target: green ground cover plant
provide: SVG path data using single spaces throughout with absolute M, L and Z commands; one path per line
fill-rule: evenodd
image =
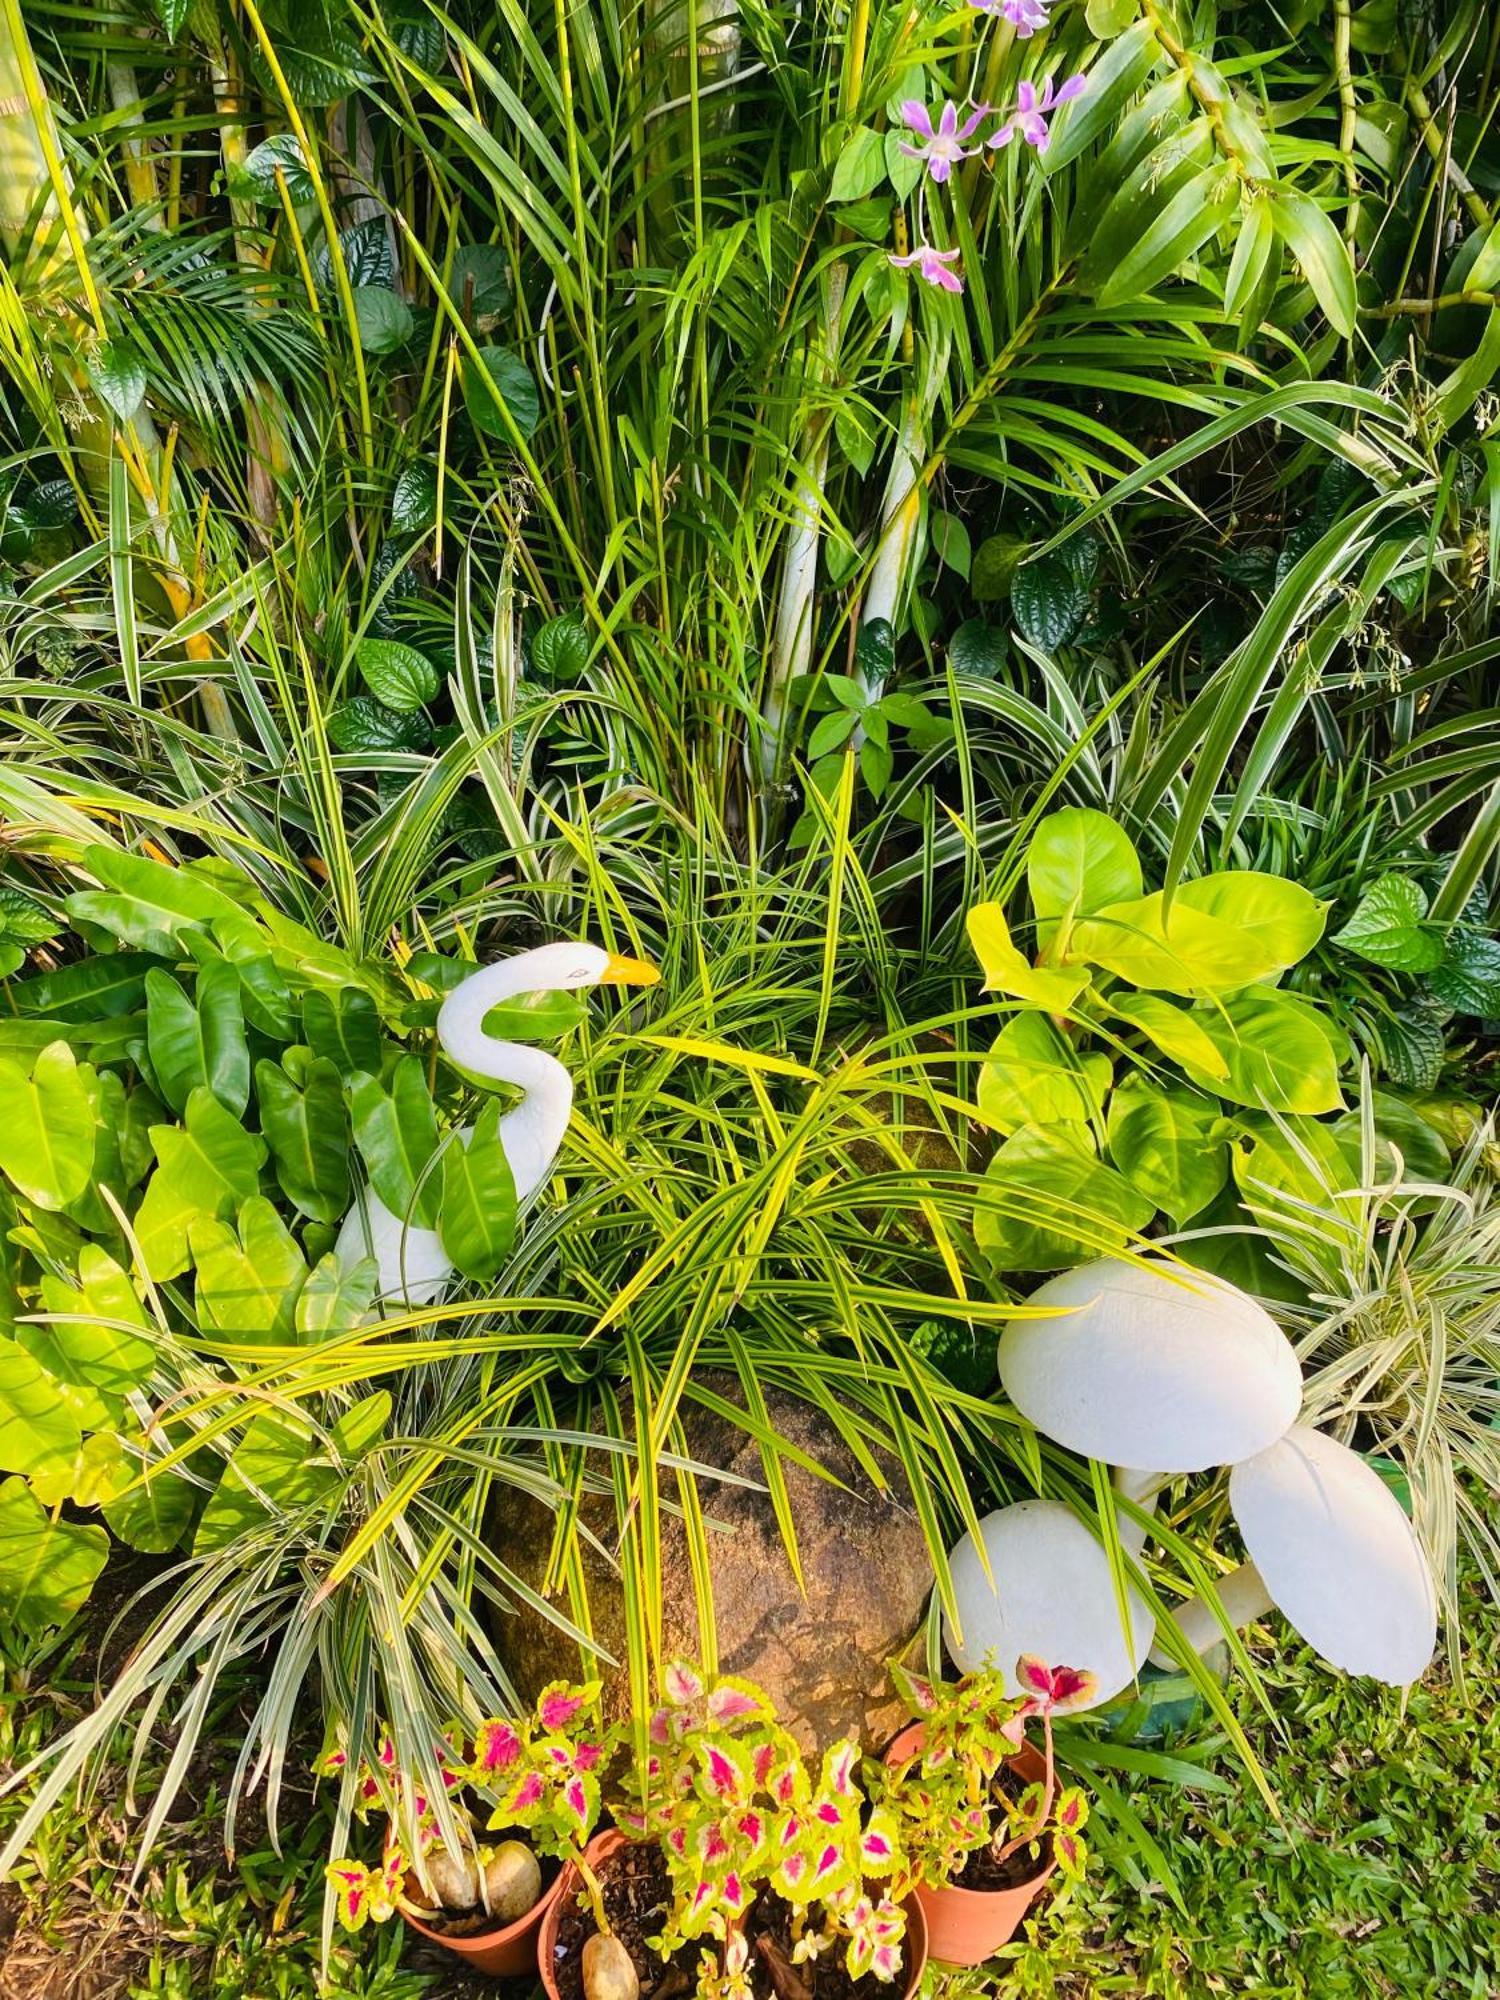
M 54 1979 L 47 1937 L 79 1938 L 78 1872 L 135 1941 L 124 1976 L 143 1992 L 286 1992 L 415 1993 L 393 1925 L 357 1953 L 337 1935 L 322 1864 L 347 1852 L 361 1761 L 440 1798 L 444 1732 L 518 1711 L 492 1614 L 528 1602 L 577 1659 L 595 1501 L 608 1507 L 637 1720 L 664 1665 L 668 1540 L 680 1524 L 697 1589 L 711 1573 L 711 1488 L 688 1443 L 695 1416 L 733 1413 L 790 1564 L 803 1556 L 770 1396 L 799 1397 L 859 1466 L 904 1482 L 933 1566 L 933 1635 L 952 1598 L 947 1552 L 992 1506 L 1040 1495 L 1072 1507 L 1163 1621 L 1237 1553 L 1221 1487 L 1174 1485 L 1149 1553 L 1126 1550 L 1103 1469 L 1047 1443 L 998 1392 L 994 1335 L 1042 1276 L 1101 1253 L 1173 1252 L 1268 1301 L 1303 1363 L 1306 1418 L 1366 1455 L 1409 1509 L 1437 1583 L 1446 1659 L 1409 1705 L 1261 1643 L 1230 1681 L 1190 1668 L 1199 1708 L 1164 1748 L 1115 1718 L 1059 1737 L 1090 1800 L 1091 1875 L 986 1978 L 1017 1991 L 1489 1991 L 1494 1829 L 1479 1794 L 1499 1571 L 1500 1324 L 1493 1274 L 1500 787 L 1493 617 L 1500 544 L 1500 28 L 1478 0 L 1406 10 L 1371 0 L 1051 0 L 785 7 L 730 0 L 306 0 L 0 0 L 0 1618 L 7 1669 L 4 1817 L 21 1978 Z M 649 992 L 520 996 L 486 1030 L 564 1063 L 573 1112 L 546 1186 L 519 1204 L 500 1128 L 515 1095 L 451 1059 L 434 1024 L 468 969 L 554 939 L 587 940 L 661 973 Z M 339 1250 L 342 1219 L 371 1198 L 445 1251 L 448 1289 L 376 1310 L 377 1266 Z M 523 1577 L 518 1521 L 539 1500 L 551 1514 L 545 1593 Z M 314 1808 L 302 1775 L 335 1745 L 345 1762 Z M 128 1646 L 100 1655 L 99 1621 L 124 1603 Z

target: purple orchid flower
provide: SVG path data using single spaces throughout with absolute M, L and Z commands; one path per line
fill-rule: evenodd
M 923 161 L 933 183 L 946 183 L 954 166 L 981 149 L 966 147 L 965 143 L 989 113 L 989 106 L 980 105 L 960 127 L 957 108 L 951 100 L 944 102 L 935 129 L 927 108 L 917 100 L 906 100 L 901 106 L 902 123 L 922 141 L 918 146 L 900 141 L 900 150 L 909 157 Z
M 978 11 L 1000 16 L 1016 30 L 1017 39 L 1027 39 L 1049 27 L 1049 10 L 1052 0 L 970 0 L 970 4 Z
M 940 249 L 926 245 L 920 245 L 906 256 L 890 255 L 889 262 L 893 267 L 905 269 L 915 266 L 925 283 L 959 295 L 964 289 L 962 275 L 949 267 L 956 263 L 960 255 L 958 248 Z
M 1016 134 L 1040 153 L 1047 149 L 1051 136 L 1047 121 L 1048 114 L 1080 95 L 1087 88 L 1087 78 L 1082 72 L 1070 77 L 1055 90 L 1051 77 L 1046 80 L 1040 92 L 1029 82 L 1023 81 L 1018 87 L 1016 104 L 1004 121 L 987 142 L 991 148 L 1004 148 Z

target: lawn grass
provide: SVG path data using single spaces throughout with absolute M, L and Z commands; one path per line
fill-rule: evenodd
M 1145 1786 L 1132 1799 L 1176 1878 L 1180 1908 L 1161 1884 L 1134 1884 L 1098 1857 L 1081 1894 L 1047 1912 L 1007 1957 L 998 2000 L 1133 1994 L 1168 2000 L 1246 1993 L 1260 2000 L 1406 2000 L 1406 1995 L 1485 2000 L 1500 1991 L 1500 1724 L 1489 1696 L 1500 1679 L 1500 1613 L 1476 1587 L 1467 1605 L 1469 1683 L 1460 1692 L 1438 1665 L 1402 1705 L 1396 1694 L 1331 1674 L 1277 1629 L 1257 1651 L 1278 1720 L 1273 1725 L 1240 1694 L 1237 1705 L 1279 1799 L 1279 1822 L 1247 1787 L 1197 1794 Z M 112 1763 L 92 1801 L 59 1809 L 22 1870 L 0 1895 L 0 2000 L 301 2000 L 318 1992 L 321 1874 L 329 1823 L 311 1789 L 291 1800 L 281 1856 L 254 1827 L 231 1865 L 222 1850 L 222 1787 L 238 1741 L 233 1697 L 209 1737 L 169 1843 L 132 1890 L 122 1768 Z M 0 1767 L 12 1769 L 89 1700 L 107 1613 L 102 1606 L 49 1656 L 8 1668 L 0 1717 Z M 393 1925 L 336 1943 L 329 1991 L 353 2000 L 475 2000 L 493 1985 L 449 1973 Z M 954 1977 L 937 2000 L 960 2000 L 976 1982 Z M 17 1810 L 14 1799 L 0 1806 L 0 1828 Z

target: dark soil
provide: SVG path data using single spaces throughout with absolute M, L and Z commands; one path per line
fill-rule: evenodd
M 469 1911 L 429 1910 L 420 1907 L 423 1891 L 414 1871 L 409 1871 L 405 1883 L 406 1894 L 412 1901 L 420 1921 L 429 1929 L 443 1936 L 468 1937 L 483 1932 L 507 1928 L 479 1904 Z M 538 1902 L 542 1900 L 559 1872 L 560 1864 L 555 1858 L 538 1856 L 541 1881 Z M 516 1917 L 511 1923 L 523 1921 Z
M 997 1861 L 989 1845 L 979 1848 L 968 1856 L 964 1867 L 955 1880 L 955 1886 L 982 1892 L 993 1892 L 1018 1888 L 1033 1880 L 1051 1860 L 1051 1838 L 1044 1835 L 1040 1843 L 1029 1842 Z M 994 1791 L 1009 1797 L 1017 1797 L 1026 1788 L 1019 1779 L 1003 1765 L 995 1780 Z M 994 1817 L 997 1829 L 1004 1821 L 998 1811 Z
M 905 1982 L 898 1978 L 896 1985 L 884 1984 L 869 1973 L 856 1981 L 848 1975 L 843 1945 L 829 1947 L 819 1957 L 800 1965 L 792 1963 L 792 1909 L 783 1899 L 764 1889 L 746 1916 L 746 1927 L 751 1946 L 750 1978 L 757 2000 L 874 2000 L 875 1995 L 891 2000 L 902 1991 Z
M 690 1944 L 665 1964 L 645 1940 L 659 1933 L 670 1906 L 670 1889 L 664 1861 L 654 1845 L 630 1846 L 619 1849 L 597 1870 L 609 1926 L 631 1958 L 640 1982 L 641 2000 L 669 2000 L 695 1991 L 697 1947 Z M 582 1950 L 597 1928 L 586 1898 L 579 1903 L 570 1901 L 561 1911 L 555 1942 L 554 1975 L 561 2000 L 583 2000 Z

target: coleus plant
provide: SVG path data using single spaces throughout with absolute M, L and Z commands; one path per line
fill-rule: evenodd
M 860 1753 L 854 1741 L 838 1742 L 825 1755 L 816 1781 L 791 1734 L 776 1723 L 768 1697 L 750 1682 L 708 1677 L 696 1667 L 677 1662 L 663 1677 L 663 1703 L 650 1718 L 646 1763 L 626 1781 L 633 1803 L 616 1817 L 627 1833 L 661 1842 L 674 1898 L 658 1944 L 665 1957 L 694 1939 L 716 1938 L 726 1951 L 703 1954 L 702 1986 L 724 2000 L 748 2000 L 752 1941 L 743 1936 L 743 1921 L 765 1888 L 791 1908 L 792 1960 L 800 1964 L 842 1944 L 849 1976 L 893 1980 L 901 1967 L 905 1914 L 888 1889 L 904 1869 L 895 1815 L 868 1803 L 855 1778 Z
M 1022 1655 L 1014 1675 L 1025 1692 L 1017 1698 L 1007 1694 L 1004 1674 L 987 1668 L 953 1684 L 926 1678 L 893 1663 L 891 1674 L 923 1731 L 914 1754 L 885 1772 L 883 1802 L 898 1819 L 912 1879 L 938 1889 L 960 1876 L 968 1857 L 986 1846 L 997 1863 L 1025 1848 L 1039 1853 L 1048 1838 L 1061 1873 L 1074 1881 L 1082 1878 L 1087 1851 L 1081 1833 L 1088 1816 L 1088 1800 L 1077 1786 L 1057 1786 L 1052 1727 L 1054 1713 L 1091 1704 L 1097 1690 L 1093 1675 L 1081 1670 Z M 1027 1722 L 1039 1718 L 1043 1728 L 1044 1775 L 1013 1797 L 997 1787 L 997 1774 L 1023 1743 Z
M 601 1925 L 605 1929 L 597 1884 L 581 1857 L 601 1811 L 600 1774 L 608 1760 L 613 1737 L 600 1724 L 598 1680 L 579 1686 L 560 1681 L 545 1686 L 527 1718 L 483 1720 L 474 1735 L 472 1758 L 463 1759 L 455 1747 L 462 1739 L 455 1725 L 437 1759 L 449 1794 L 466 1791 L 495 1801 L 488 1829 L 520 1828 L 535 1854 L 568 1858 L 581 1866 Z M 355 1930 L 367 1920 L 384 1921 L 399 1907 L 412 1907 L 402 1887 L 412 1861 L 395 1829 L 409 1827 L 417 1855 L 431 1874 L 446 1852 L 434 1804 L 402 1777 L 390 1733 L 382 1732 L 375 1764 L 362 1763 L 356 1774 L 351 1807 L 360 1820 L 382 1807 L 390 1820 L 382 1862 L 374 1868 L 344 1857 L 327 1868 L 343 1923 Z M 450 1818 L 464 1840 L 457 1858 L 463 1881 L 474 1884 L 487 1902 L 491 1870 L 498 1851 L 474 1835 L 474 1817 L 457 1798 L 449 1798 Z M 319 1776 L 337 1776 L 347 1768 L 345 1752 L 334 1748 L 314 1766 Z
M 488 1720 L 477 1730 L 468 1782 L 498 1799 L 489 1821 L 490 1830 L 521 1827 L 538 1853 L 578 1860 L 597 1822 L 601 1804 L 601 1774 L 608 1762 L 614 1735 L 602 1726 L 599 1710 L 600 1681 L 576 1685 L 557 1680 L 543 1689 L 529 1718 L 522 1721 Z
M 379 1865 L 371 1867 L 353 1857 L 342 1856 L 327 1864 L 326 1877 L 335 1894 L 339 1919 L 346 1929 L 357 1932 L 368 1921 L 383 1923 L 408 1903 L 403 1886 L 412 1861 L 405 1842 L 396 1836 L 396 1827 L 404 1823 L 414 1836 L 414 1848 L 424 1859 L 441 1845 L 435 1803 L 402 1774 L 393 1734 L 382 1728 L 373 1760 L 361 1759 L 356 1767 L 348 1801 L 355 1818 L 364 1823 L 374 1811 L 386 1814 L 389 1829 Z M 460 1737 L 455 1729 L 437 1748 L 437 1763 L 448 1793 L 456 1793 L 468 1775 L 455 1749 Z M 336 1744 L 314 1761 L 313 1773 L 318 1778 L 345 1779 L 349 1768 L 348 1751 Z M 467 1816 L 459 1814 L 454 1824 L 467 1825 Z M 454 1800 L 449 1816 L 458 1810 Z

